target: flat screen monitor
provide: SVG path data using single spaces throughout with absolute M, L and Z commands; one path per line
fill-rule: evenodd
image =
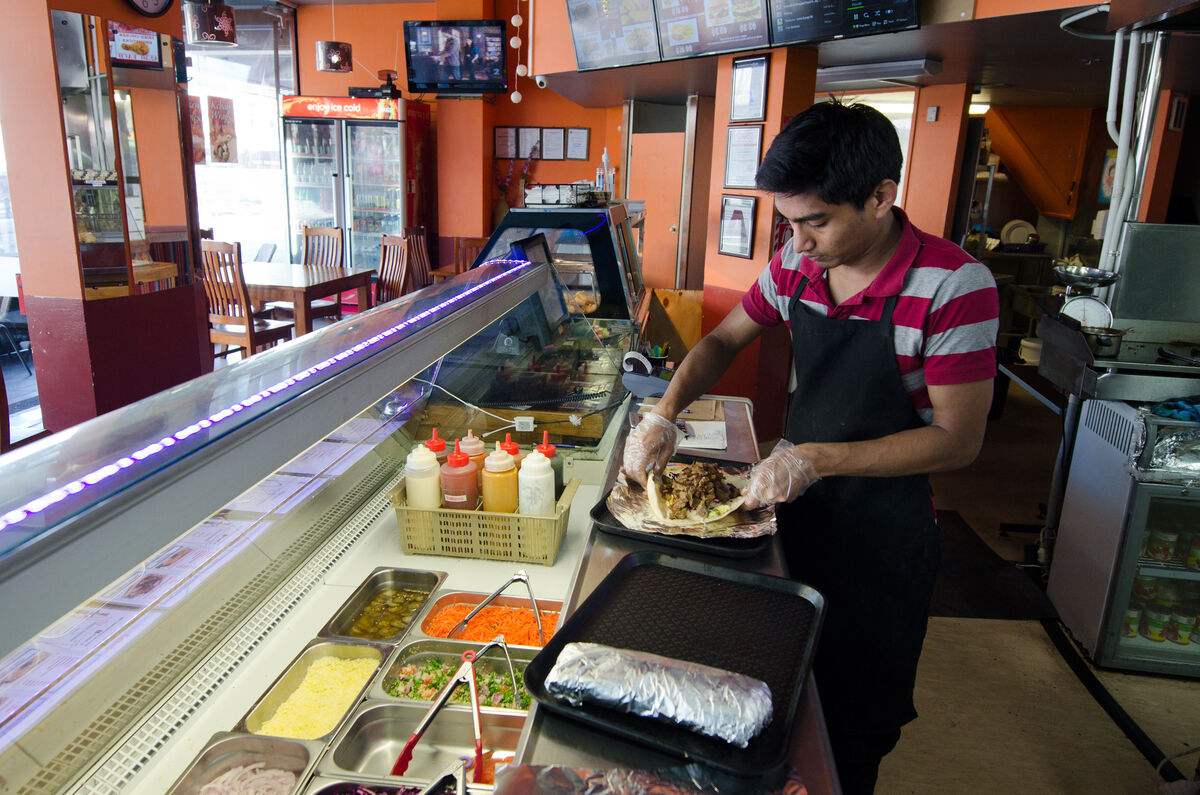
M 776 45 L 807 43 L 901 31 L 918 27 L 918 0 L 770 0 L 772 21 L 771 44 Z
M 769 46 L 769 28 L 767 12 L 767 0 L 654 0 L 663 59 L 669 60 L 742 50 L 763 48 Z
M 568 0 L 567 7 L 578 69 L 587 70 L 659 62 L 661 58 L 653 0 Z
M 507 44 L 506 23 L 502 20 L 424 21 L 406 20 L 404 24 L 404 39 L 409 91 L 413 93 L 431 93 L 443 95 L 474 95 L 507 93 L 508 88 L 506 54 Z
M 113 65 L 122 67 L 161 70 L 163 66 L 163 59 L 159 37 L 155 32 L 115 21 L 109 20 L 107 34 L 110 59 Z

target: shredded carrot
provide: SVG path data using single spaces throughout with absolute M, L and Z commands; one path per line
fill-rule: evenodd
M 544 644 L 539 637 L 537 623 L 530 608 L 489 606 L 482 609 L 454 639 L 487 642 L 502 634 L 508 644 L 540 647 Z M 455 603 L 445 607 L 425 621 L 422 628 L 427 634 L 436 637 L 447 637 L 449 633 L 476 605 L 468 603 Z M 546 639 L 551 637 L 557 625 L 558 613 L 540 610 L 539 614 Z

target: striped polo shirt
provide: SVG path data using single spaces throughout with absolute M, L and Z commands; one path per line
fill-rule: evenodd
M 894 328 L 893 341 L 901 377 L 916 410 L 927 424 L 934 418 L 926 384 L 947 385 L 990 379 L 996 375 L 995 348 L 998 326 L 998 295 L 993 277 L 989 269 L 949 241 L 917 230 L 899 208 L 892 208 L 902 229 L 899 245 L 887 264 L 864 291 L 835 307 L 823 269 L 793 249 L 789 237 L 741 300 L 750 319 L 763 326 L 790 324 L 787 306 L 802 277 L 810 279 L 800 301 L 823 317 L 880 320 L 887 297 L 898 295 L 892 319 Z M 793 345 L 803 345 L 803 340 L 793 340 Z

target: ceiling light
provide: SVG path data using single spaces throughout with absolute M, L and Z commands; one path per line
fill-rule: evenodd
M 197 2 L 187 3 L 182 6 L 186 42 L 195 45 L 237 45 L 237 37 L 234 10 L 218 0 L 205 0 L 205 2 Z
M 349 43 L 336 40 L 335 0 L 330 0 L 332 40 L 316 42 L 316 70 L 324 72 L 334 72 L 347 73 L 353 71 L 352 48 Z
M 990 106 L 988 103 L 973 103 L 975 102 L 969 104 L 969 110 L 968 112 L 970 116 L 982 116 L 986 114 Z
M 824 67 L 817 69 L 816 86 L 818 90 L 834 86 L 859 83 L 914 80 L 923 77 L 940 73 L 943 69 L 940 61 L 926 58 L 918 59 Z

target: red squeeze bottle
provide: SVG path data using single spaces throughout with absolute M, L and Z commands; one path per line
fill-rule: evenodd
M 448 453 L 446 446 L 446 441 L 438 437 L 438 429 L 434 426 L 430 439 L 424 442 L 425 447 L 435 454 L 440 464 L 444 464 L 447 461 Z
M 476 510 L 479 500 L 478 467 L 467 454 L 461 451 L 459 441 L 455 440 L 455 452 L 448 454 L 446 463 L 442 465 L 440 472 L 444 508 L 463 510 Z

